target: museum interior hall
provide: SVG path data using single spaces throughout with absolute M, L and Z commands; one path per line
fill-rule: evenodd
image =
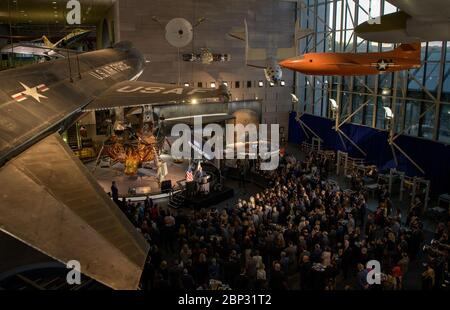
M 449 267 L 450 161 L 450 0 L 0 0 L 0 290 L 101 290 L 184 291 L 217 290 L 276 292 L 282 290 L 316 291 L 419 290 L 449 291 Z

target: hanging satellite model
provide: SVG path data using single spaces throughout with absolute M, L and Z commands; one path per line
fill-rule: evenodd
M 165 28 L 166 31 L 165 36 L 166 40 L 173 46 L 177 48 L 181 48 L 186 46 L 192 41 L 193 37 L 193 27 L 191 23 L 187 20 L 183 18 L 174 18 L 168 22 Z
M 201 49 L 200 53 L 187 53 L 183 54 L 182 59 L 183 57 L 183 61 L 192 62 L 200 62 L 203 64 L 210 64 L 214 62 L 226 62 L 231 60 L 231 55 L 229 54 L 221 54 L 213 53 L 207 48 L 201 48 Z

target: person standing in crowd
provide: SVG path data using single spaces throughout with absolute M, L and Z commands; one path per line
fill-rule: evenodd
M 111 193 L 113 201 L 118 205 L 120 204 L 119 197 L 119 191 L 117 186 L 116 181 L 112 181 L 111 189 Z

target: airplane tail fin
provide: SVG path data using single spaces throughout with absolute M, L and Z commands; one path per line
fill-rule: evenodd
M 43 37 L 42 35 L 42 39 L 44 43 L 45 47 L 54 47 L 53 43 L 44 35 Z
M 406 54 L 410 56 L 408 57 L 415 57 L 419 59 L 420 61 L 421 53 L 421 43 L 419 42 L 415 42 L 417 43 L 407 43 L 402 44 L 396 48 L 394 49 L 394 53 L 399 54 Z

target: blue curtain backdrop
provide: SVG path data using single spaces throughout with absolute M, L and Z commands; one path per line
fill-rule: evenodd
M 332 128 L 334 125 L 334 120 L 308 114 L 301 115 L 301 120 L 319 136 L 322 140 L 322 147 L 326 149 L 339 150 L 348 152 L 350 157 L 364 158 L 367 164 L 375 164 L 381 171 L 395 167 L 395 161 L 390 147 L 387 140 L 388 132 L 364 126 L 353 124 L 345 124 L 340 129 L 363 150 L 367 153 L 367 158 L 346 139 L 343 136 L 343 143 L 339 136 Z M 431 191 L 434 196 L 444 193 L 450 193 L 450 145 L 404 135 L 401 135 L 395 142 L 401 148 L 426 172 L 423 174 L 404 156 L 399 151 L 395 149 L 395 153 L 398 161 L 398 170 L 403 171 L 409 176 L 421 176 L 431 181 Z M 296 112 L 291 112 L 289 120 L 289 142 L 299 144 L 305 141 L 310 141 L 313 136 L 311 132 L 304 126 L 309 138 L 305 133 L 296 118 Z

